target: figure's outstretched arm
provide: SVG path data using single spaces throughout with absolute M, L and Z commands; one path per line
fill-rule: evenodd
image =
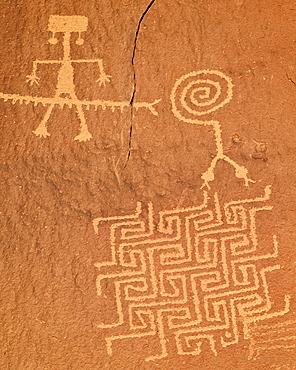
M 33 85 L 34 83 L 39 84 L 39 78 L 37 75 L 38 64 L 53 64 L 62 63 L 62 61 L 56 60 L 37 60 L 33 62 L 33 69 L 31 75 L 27 75 L 26 78 L 26 82 L 29 83 L 31 84 L 29 85 Z
M 100 85 L 104 85 L 105 87 L 106 82 L 110 82 L 110 80 L 111 76 L 106 74 L 104 70 L 103 63 L 103 59 L 82 59 L 78 60 L 70 60 L 70 62 L 81 63 L 98 63 L 100 74 L 100 76 L 98 80 L 96 80 L 97 83 L 98 81 Z
M 103 60 L 101 59 L 100 59 L 96 62 L 98 62 L 100 72 L 100 76 L 98 80 L 95 81 L 98 82 L 99 82 L 100 86 L 103 85 L 105 86 L 106 82 L 110 82 L 110 80 L 111 76 L 106 74 L 104 70 L 103 64 Z

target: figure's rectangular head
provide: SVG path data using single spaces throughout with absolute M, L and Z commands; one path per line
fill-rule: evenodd
M 88 22 L 88 18 L 84 16 L 67 16 L 51 15 L 49 19 L 48 30 L 53 33 L 58 32 L 84 32 L 87 30 Z

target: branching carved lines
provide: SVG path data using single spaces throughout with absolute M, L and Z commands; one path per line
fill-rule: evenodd
M 202 119 L 202 116 L 212 113 L 231 101 L 233 93 L 233 85 L 230 77 L 219 71 L 215 70 L 201 70 L 188 73 L 177 79 L 170 96 L 171 100 L 173 114 L 181 121 L 188 123 L 206 126 L 212 126 L 214 134 L 217 151 L 216 155 L 213 159 L 207 171 L 203 173 L 201 177 L 203 181 L 202 189 L 204 187 L 210 188 L 209 182 L 213 181 L 215 177 L 214 171 L 218 161 L 223 160 L 233 166 L 235 170 L 235 177 L 244 179 L 246 187 L 254 181 L 248 177 L 248 170 L 234 161 L 224 154 L 222 138 L 222 130 L 219 121 L 207 119 Z
M 278 272 L 280 266 L 274 261 L 278 255 L 278 245 L 276 236 L 271 236 L 269 247 L 262 247 L 256 228 L 256 216 L 258 212 L 268 212 L 273 208 L 266 204 L 270 196 L 270 187 L 266 187 L 264 194 L 253 199 L 236 200 L 222 205 L 215 193 L 212 197 L 205 191 L 203 201 L 200 206 L 162 211 L 156 214 L 151 203 L 146 208 L 139 202 L 134 214 L 116 217 L 98 218 L 93 221 L 95 230 L 99 235 L 104 229 L 109 230 L 111 255 L 109 260 L 98 262 L 97 293 L 101 298 L 114 303 L 116 307 L 116 318 L 111 322 L 105 322 L 102 316 L 99 328 L 105 331 L 108 355 L 112 355 L 115 341 L 127 339 L 149 337 L 157 339 L 160 348 L 153 354 L 146 354 L 146 361 L 151 361 L 165 357 L 174 351 L 181 355 L 198 355 L 204 350 L 216 356 L 223 347 L 238 343 L 241 337 L 250 338 L 250 327 L 258 322 L 285 314 L 289 311 L 289 296 L 283 297 L 283 309 L 279 311 L 274 310 L 272 295 L 268 287 L 269 276 Z

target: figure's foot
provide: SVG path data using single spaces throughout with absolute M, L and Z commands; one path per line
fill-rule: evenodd
M 207 171 L 202 174 L 201 178 L 203 181 L 203 183 L 200 189 L 204 189 L 202 188 L 207 187 L 208 190 L 210 190 L 209 182 L 213 181 L 215 177 L 214 174 L 213 168 L 211 166 Z
M 90 140 L 92 137 L 91 133 L 87 130 L 83 130 L 85 131 L 81 131 L 81 133 L 74 138 L 74 140 L 78 140 L 79 142 L 86 141 Z
M 229 158 L 230 157 L 224 156 L 223 159 L 224 160 L 231 164 L 235 169 L 235 175 L 237 178 L 241 178 L 245 180 L 245 186 L 249 186 L 249 183 L 254 183 L 257 182 L 253 180 L 249 178 L 248 177 L 248 170 L 244 167 L 240 165 L 239 165 L 234 161 Z
M 36 130 L 32 131 L 36 136 L 42 137 L 46 137 L 50 136 L 50 134 L 47 130 L 47 128 L 43 126 L 39 126 Z
M 253 180 L 248 177 L 248 170 L 244 167 L 239 165 L 228 157 L 224 155 L 221 157 L 216 156 L 212 162 L 211 166 L 209 167 L 207 171 L 203 173 L 201 177 L 203 181 L 203 185 L 201 187 L 202 190 L 205 186 L 209 191 L 210 189 L 209 182 L 213 181 L 215 178 L 214 172 L 216 164 L 218 160 L 223 160 L 227 162 L 232 165 L 235 169 L 235 175 L 237 178 L 241 178 L 245 180 L 245 186 L 249 186 L 249 183 L 253 183 L 257 182 Z
M 245 183 L 245 186 L 249 187 L 249 183 L 255 183 L 256 181 L 252 179 L 248 178 L 247 173 L 248 175 L 248 170 L 244 167 L 237 165 L 235 167 L 235 174 L 237 178 L 241 178 L 244 179 Z

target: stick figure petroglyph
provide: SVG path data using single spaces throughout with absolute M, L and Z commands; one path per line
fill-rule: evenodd
M 71 59 L 70 41 L 72 33 L 78 33 L 77 45 L 83 45 L 83 40 L 80 33 L 87 31 L 88 22 L 88 18 L 84 16 L 66 16 L 52 15 L 49 19 L 48 31 L 52 33 L 52 37 L 48 40 L 50 44 L 54 45 L 59 41 L 55 36 L 56 33 L 63 33 L 63 58 L 59 60 L 35 60 L 33 63 L 33 69 L 31 74 L 27 76 L 27 81 L 30 85 L 39 84 L 39 78 L 37 74 L 39 66 L 47 64 L 52 65 L 59 65 L 58 80 L 54 98 L 48 98 L 29 96 L 23 96 L 16 94 L 10 94 L 0 93 L 0 98 L 4 99 L 4 101 L 11 100 L 14 105 L 17 102 L 29 104 L 28 103 L 33 102 L 35 106 L 40 103 L 44 106 L 48 106 L 47 110 L 43 119 L 37 128 L 33 133 L 40 137 L 45 137 L 50 136 L 46 126 L 54 107 L 58 105 L 61 109 L 66 105 L 70 107 L 75 106 L 80 124 L 80 132 L 74 140 L 83 141 L 91 140 L 92 136 L 88 128 L 83 110 L 83 106 L 87 109 L 100 107 L 104 110 L 109 106 L 113 112 L 117 108 L 123 109 L 131 105 L 130 101 L 84 100 L 80 100 L 76 97 L 74 82 L 74 69 L 73 64 L 78 63 L 97 63 L 99 68 L 100 76 L 96 82 L 101 86 L 109 82 L 111 77 L 105 73 L 102 59 Z M 153 106 L 161 100 L 156 100 L 152 103 L 143 102 L 141 103 L 133 103 L 134 109 L 146 108 L 154 115 L 159 115 Z
M 38 84 L 39 79 L 37 76 L 38 65 L 43 64 L 60 64 L 60 69 L 58 75 L 58 81 L 55 96 L 57 98 L 67 96 L 73 99 L 77 99 L 75 92 L 73 63 L 98 63 L 100 72 L 100 77 L 97 81 L 102 85 L 110 81 L 110 76 L 106 75 L 103 68 L 103 64 L 101 59 L 88 60 L 88 59 L 72 60 L 70 56 L 70 43 L 71 33 L 75 32 L 79 33 L 79 37 L 76 42 L 79 46 L 83 44 L 83 40 L 80 35 L 80 33 L 86 31 L 88 22 L 87 18 L 83 16 L 50 16 L 48 30 L 53 33 L 53 37 L 48 40 L 53 45 L 57 43 L 59 39 L 55 38 L 55 33 L 60 32 L 64 34 L 63 43 L 63 56 L 62 60 L 37 60 L 33 62 L 33 69 L 32 74 L 27 76 L 27 81 L 31 84 L 36 83 Z M 77 103 L 75 105 L 81 125 L 81 130 L 79 135 L 75 137 L 75 140 L 82 141 L 89 140 L 92 136 L 88 130 L 81 104 Z M 55 105 L 55 103 L 51 103 L 43 119 L 38 127 L 34 132 L 37 136 L 44 137 L 49 136 L 46 126 L 48 120 Z
M 232 165 L 235 169 L 235 177 L 244 179 L 246 187 L 251 182 L 256 182 L 248 177 L 248 170 L 234 161 L 224 154 L 221 132 L 222 133 L 220 121 L 210 120 L 202 120 L 198 118 L 210 113 L 220 108 L 232 100 L 232 91 L 233 85 L 230 78 L 220 71 L 210 70 L 201 70 L 192 72 L 182 76 L 177 80 L 172 90 L 171 95 L 172 112 L 181 121 L 194 124 L 206 126 L 212 126 L 214 131 L 217 153 L 213 159 L 210 166 L 207 171 L 203 173 L 201 177 L 203 181 L 202 187 L 210 188 L 209 182 L 213 181 L 215 177 L 214 172 L 216 165 L 219 160 L 223 160 Z

